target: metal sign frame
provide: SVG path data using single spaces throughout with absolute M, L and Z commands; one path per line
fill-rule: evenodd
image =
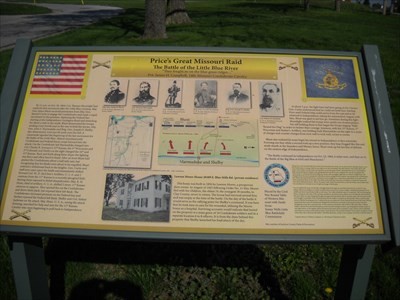
M 399 187 L 395 180 L 399 177 L 399 164 L 398 151 L 387 93 L 377 47 L 373 46 L 364 46 L 363 54 L 350 52 L 298 50 L 270 49 L 191 48 L 161 47 L 64 47 L 61 51 L 108 51 L 135 52 L 139 51 L 166 52 L 242 53 L 287 54 L 300 54 L 325 56 L 357 56 L 360 69 L 362 85 L 365 99 L 371 138 L 376 167 L 378 189 L 380 194 L 384 234 L 346 234 L 229 234 L 154 232 L 127 231 L 121 230 L 97 230 L 74 228 L 56 228 L 0 225 L 1 232 L 10 235 L 67 236 L 74 237 L 112 238 L 146 240 L 220 241 L 231 242 L 332 242 L 355 243 L 386 243 L 392 240 L 398 246 L 400 242 L 400 234 L 398 218 L 399 208 Z M 39 51 L 60 51 L 59 47 L 32 47 L 29 40 L 19 40 L 10 64 L 14 67 L 8 72 L 1 98 L 1 165 L 3 166 L 1 171 L 0 186 L 3 193 L 5 183 L 13 145 L 31 70 L 33 66 L 35 53 Z

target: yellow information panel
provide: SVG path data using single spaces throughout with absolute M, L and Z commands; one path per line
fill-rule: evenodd
M 271 54 L 176 52 L 61 52 L 36 52 L 27 88 L 1 205 L 1 225 L 18 226 L 181 233 L 260 234 L 383 234 L 384 230 L 366 107 L 357 57 Z

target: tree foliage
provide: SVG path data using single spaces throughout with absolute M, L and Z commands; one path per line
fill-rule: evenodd
M 170 175 L 162 175 L 161 178 L 162 182 L 167 182 L 169 184 L 173 183 L 172 182 L 172 176 Z
M 109 206 L 109 202 L 112 197 L 113 197 L 120 187 L 124 186 L 127 182 L 129 182 L 133 181 L 134 175 L 130 174 L 107 174 L 106 176 L 106 180 L 104 194 L 104 198 L 105 206 Z

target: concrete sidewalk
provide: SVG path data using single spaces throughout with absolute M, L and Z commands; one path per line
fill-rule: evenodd
M 63 32 L 75 28 L 93 23 L 102 19 L 113 17 L 123 12 L 123 8 L 91 5 L 75 5 L 53 4 L 42 3 L 33 5 L 46 7 L 52 10 L 53 13 L 36 15 L 0 15 L 0 51 L 11 48 L 15 45 L 16 40 L 20 38 L 27 38 L 32 40 L 36 40 Z M 26 3 L 32 5 L 32 3 Z

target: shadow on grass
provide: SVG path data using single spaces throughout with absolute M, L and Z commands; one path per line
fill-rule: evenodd
M 295 11 L 304 10 L 303 6 L 298 4 L 291 4 L 287 3 L 283 4 L 277 3 L 236 3 L 231 5 L 231 7 L 239 8 L 244 9 L 248 9 L 253 11 L 256 10 L 267 10 L 277 12 L 281 12 L 286 13 L 290 11 Z
M 137 35 L 139 38 L 143 34 L 144 28 L 144 19 L 145 11 L 141 9 L 135 9 L 126 9 L 124 13 L 118 17 L 113 18 L 109 19 L 103 20 L 101 24 L 103 25 L 110 26 L 118 28 L 117 32 L 118 32 L 115 36 L 112 41 L 115 41 L 123 38 L 131 34 Z
M 50 267 L 50 291 L 52 299 L 65 299 L 65 284 L 66 262 L 75 262 L 98 263 L 125 265 L 154 265 L 184 267 L 200 267 L 210 269 L 214 267 L 231 268 L 249 268 L 254 274 L 259 273 L 259 283 L 263 290 L 268 292 L 272 299 L 287 299 L 282 293 L 279 284 L 266 261 L 264 253 L 255 245 L 229 244 L 208 244 L 160 242 L 141 242 L 119 241 L 84 240 L 51 238 L 46 248 L 46 257 L 47 263 Z M 107 281 L 100 278 L 96 278 L 85 281 L 74 287 L 68 299 L 77 299 L 90 295 L 97 295 L 101 296 L 106 294 L 121 295 L 125 300 L 124 295 L 129 295 L 129 299 L 143 299 L 141 288 L 126 280 Z
M 117 297 L 114 299 L 142 299 L 143 297 L 140 288 L 134 285 L 130 282 L 126 280 L 107 281 L 107 280 L 92 279 L 81 283 L 77 287 L 73 289 L 67 300 L 92 299 L 110 299 L 111 295 Z M 53 298 L 54 294 L 50 297 L 53 299 L 65 299 L 63 298 Z

